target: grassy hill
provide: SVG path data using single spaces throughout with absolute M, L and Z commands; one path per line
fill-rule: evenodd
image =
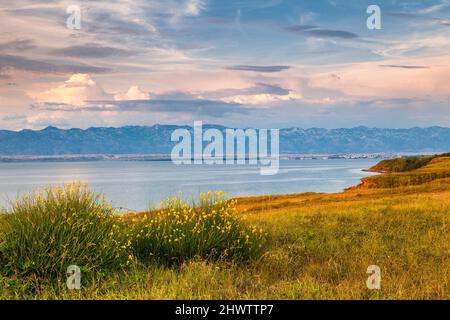
M 390 160 L 384 160 L 367 170 L 368 171 L 384 173 L 401 172 L 409 171 L 420 168 L 425 165 L 436 156 L 424 156 L 422 157 L 411 157 L 401 158 Z
M 356 188 L 391 188 L 411 186 L 416 185 L 420 185 L 424 183 L 446 178 L 450 177 L 450 157 L 447 153 L 443 155 L 412 158 L 405 158 L 381 161 L 380 163 L 369 169 L 369 171 L 378 171 L 385 172 L 385 174 L 368 177 L 362 179 L 362 184 Z
M 312 193 L 242 198 L 237 199 L 236 212 L 247 223 L 265 231 L 265 240 L 263 250 L 259 255 L 245 261 L 224 259 L 210 260 L 203 258 L 186 259 L 180 265 L 134 262 L 120 270 L 110 271 L 83 281 L 82 290 L 69 292 L 65 287 L 65 279 L 41 280 L 32 275 L 22 279 L 16 275 L 0 275 L 0 298 L 137 299 L 450 299 L 450 156 L 441 156 L 414 159 L 399 159 L 381 162 L 371 170 L 383 168 L 387 173 L 365 178 L 360 186 L 335 194 Z M 378 265 L 381 269 L 381 290 L 369 290 L 366 286 L 367 277 L 366 270 L 369 265 Z M 153 212 L 130 215 L 125 219 L 132 225 L 149 214 L 151 219 Z
M 431 156 L 409 157 L 400 158 L 380 161 L 379 163 L 372 167 L 366 170 L 370 172 L 391 173 L 395 173 L 402 172 L 411 171 L 422 168 L 432 161 L 440 161 L 436 159 L 442 158 L 446 158 L 450 157 L 450 153 L 440 154 Z

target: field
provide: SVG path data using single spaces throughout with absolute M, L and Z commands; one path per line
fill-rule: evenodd
M 180 247 L 164 246 L 169 255 L 181 258 L 174 263 L 153 259 L 144 263 L 142 258 L 131 256 L 120 268 L 110 268 L 106 262 L 104 267 L 82 278 L 81 290 L 67 290 L 66 275 L 53 275 L 45 269 L 31 268 L 28 264 L 23 274 L 4 268 L 0 276 L 0 299 L 450 299 L 450 157 L 442 156 L 424 160 L 420 159 L 404 164 L 404 160 L 392 160 L 372 169 L 386 172 L 379 175 L 363 179 L 362 184 L 340 193 L 332 194 L 309 193 L 292 195 L 238 198 L 235 207 L 239 221 L 225 219 L 218 221 L 236 231 L 231 238 L 214 238 L 217 243 L 237 243 L 246 230 L 258 230 L 258 236 L 251 239 L 252 246 L 235 246 L 221 250 L 238 258 L 221 255 L 212 259 L 203 252 L 212 253 L 211 248 L 205 248 L 187 257 L 178 252 Z M 375 264 L 381 268 L 381 290 L 369 290 L 366 285 L 367 267 Z M 153 222 L 148 228 L 157 228 L 154 218 L 158 212 L 132 214 L 122 219 L 128 230 L 150 216 Z M 6 237 L 1 235 L 5 227 L 0 230 L 0 261 L 7 261 Z M 147 242 L 145 247 L 139 241 L 138 246 L 152 252 L 155 242 Z M 193 248 L 194 232 L 188 243 L 184 241 L 185 248 Z M 216 212 L 213 204 L 207 211 L 202 203 L 202 212 Z M 6 215 L 0 216 L 0 226 L 5 225 Z M 43 228 L 27 232 L 42 232 Z M 170 206 L 180 211 L 181 206 Z M 260 242 L 261 248 L 252 247 Z M 202 226 L 210 229 L 206 221 Z

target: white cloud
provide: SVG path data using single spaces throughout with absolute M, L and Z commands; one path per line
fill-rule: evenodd
M 188 0 L 185 5 L 185 14 L 189 16 L 198 16 L 205 8 L 205 4 L 203 0 Z
M 72 107 L 79 107 L 81 108 L 89 104 L 90 101 L 103 100 L 139 100 L 150 99 L 150 94 L 143 91 L 137 86 L 132 86 L 124 93 L 111 94 L 105 91 L 97 82 L 93 80 L 89 74 L 74 74 L 62 84 L 49 89 L 45 91 L 35 90 L 27 94 L 37 102 L 68 104 Z
M 450 6 L 450 0 L 441 0 L 440 3 L 433 5 L 419 11 L 419 13 L 424 14 L 432 13 L 437 12 L 446 7 Z
M 112 96 L 104 91 L 90 76 L 89 74 L 73 74 L 69 79 L 62 84 L 43 92 L 30 92 L 28 95 L 38 102 L 45 102 L 69 104 L 75 106 L 83 106 L 90 100 L 106 100 L 111 98 Z
M 62 111 L 58 111 L 56 112 L 40 112 L 36 114 L 29 115 L 26 117 L 26 121 L 27 127 L 36 128 L 46 127 L 50 124 L 58 126 L 63 127 L 67 126 L 71 119 L 69 118 L 67 114 Z
M 121 93 L 114 95 L 114 99 L 117 100 L 139 100 L 150 99 L 150 94 L 148 93 L 143 92 L 138 86 L 131 86 L 126 93 Z
M 296 93 L 290 90 L 289 94 L 283 95 L 270 94 L 264 93 L 265 94 L 243 95 L 237 95 L 229 97 L 223 98 L 222 101 L 230 103 L 235 103 L 251 105 L 256 105 L 267 104 L 275 102 L 288 101 L 300 100 L 303 98 L 301 94 Z

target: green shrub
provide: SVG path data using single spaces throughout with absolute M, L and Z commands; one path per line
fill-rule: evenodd
M 121 223 L 114 214 L 114 209 L 109 206 L 103 196 L 91 192 L 85 184 L 71 183 L 59 187 L 40 189 L 21 196 L 16 200 L 1 221 L 0 232 L 0 258 L 3 262 L 0 271 L 7 275 L 49 277 L 65 275 L 68 265 L 78 265 L 84 273 L 88 273 L 116 267 L 126 262 L 128 245 L 126 239 L 122 236 Z
M 146 213 L 139 218 L 135 219 L 132 234 L 134 254 L 143 261 L 154 261 L 172 264 L 180 263 L 191 258 L 199 258 L 215 260 L 225 258 L 223 259 L 243 260 L 252 258 L 258 255 L 261 250 L 264 239 L 262 230 L 249 226 L 236 215 L 236 200 L 226 200 L 220 192 L 200 194 L 200 200 L 189 205 L 180 198 L 167 199 L 161 210 Z

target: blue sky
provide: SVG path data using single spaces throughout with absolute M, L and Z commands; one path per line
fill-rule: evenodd
M 17 130 L 25 128 L 39 129 L 49 125 L 66 128 L 73 127 L 169 124 L 192 124 L 194 120 L 240 127 L 352 127 L 361 125 L 381 127 L 450 126 L 450 0 L 405 1 L 283 0 L 212 0 L 62 1 L 0 0 L 0 128 Z M 377 4 L 381 10 L 382 30 L 369 30 L 366 26 L 367 6 Z M 77 4 L 81 10 L 81 29 L 73 30 L 66 27 L 66 8 Z

